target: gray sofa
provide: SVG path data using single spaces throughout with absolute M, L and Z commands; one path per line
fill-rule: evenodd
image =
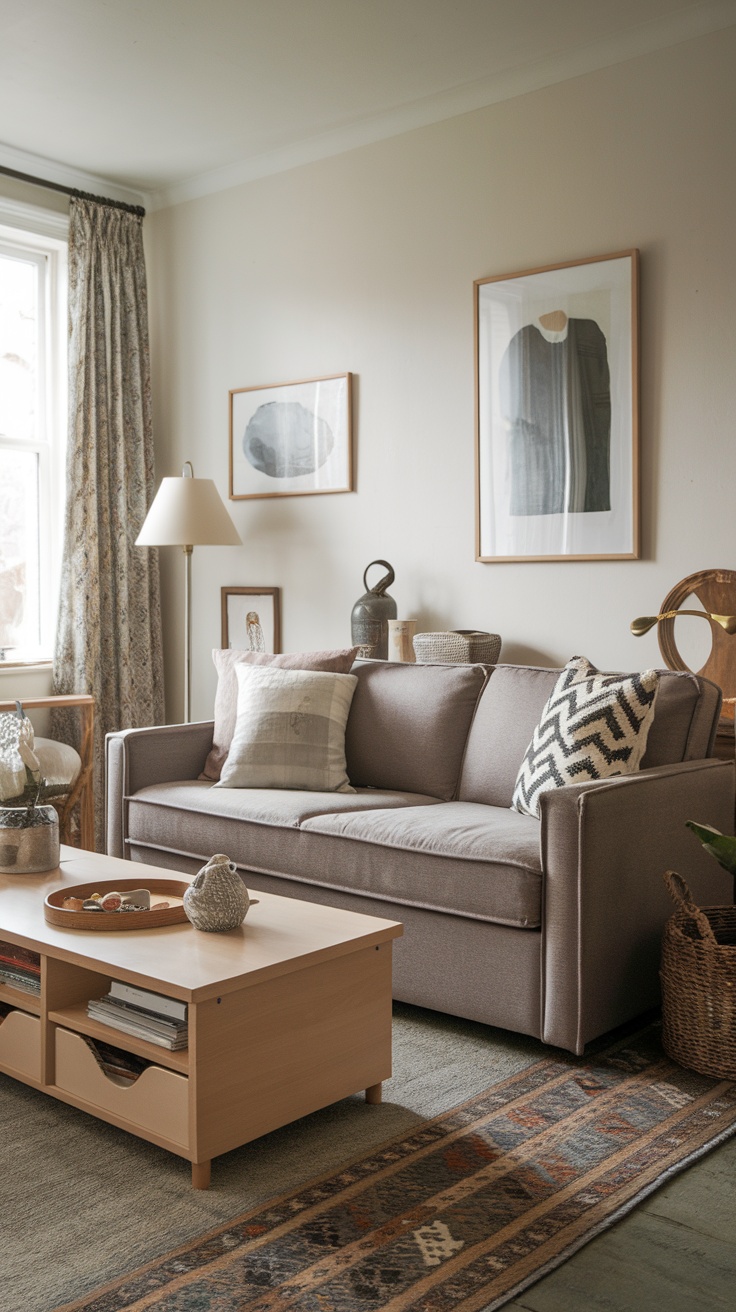
M 107 739 L 107 842 L 109 854 L 193 873 L 215 852 L 224 851 L 240 866 L 249 887 L 401 920 L 406 928 L 395 952 L 394 995 L 402 1000 L 523 1033 L 580 1054 L 586 1042 L 657 1003 L 660 930 L 671 909 L 661 876 L 667 867 L 681 870 L 702 905 L 731 901 L 730 881 L 684 826 L 692 818 L 732 833 L 734 814 L 734 764 L 711 757 L 721 704 L 720 689 L 693 675 L 663 672 L 642 770 L 633 775 L 571 785 L 543 795 L 540 820 L 509 809 L 518 768 L 559 671 L 525 666 L 413 665 L 368 661 L 354 664 L 358 681 L 346 731 L 346 758 L 354 794 L 220 788 L 199 777 L 212 742 L 212 722 L 123 731 Z

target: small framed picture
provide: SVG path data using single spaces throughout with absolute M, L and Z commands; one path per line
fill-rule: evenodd
M 475 284 L 476 397 L 476 558 L 480 561 L 635 559 L 639 556 L 638 349 L 638 251 L 631 251 L 479 280 Z
M 353 491 L 351 403 L 351 375 L 351 373 L 312 380 L 230 390 L 230 500 L 345 492 Z
M 239 587 L 221 588 L 221 647 L 277 654 L 281 651 L 280 616 L 280 587 Z

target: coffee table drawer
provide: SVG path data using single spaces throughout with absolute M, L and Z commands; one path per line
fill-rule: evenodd
M 187 1148 L 189 1143 L 188 1114 L 188 1078 L 155 1065 L 148 1066 L 131 1085 L 124 1087 L 115 1083 L 104 1073 L 85 1040 L 76 1033 L 57 1027 L 55 1082 L 58 1088 L 83 1100 L 93 1108 L 108 1112 L 129 1122 L 132 1128 L 160 1136 Z
M 17 1010 L 9 1011 L 5 1018 L 0 1020 L 0 1067 L 10 1072 L 38 1081 L 41 1077 L 41 1023 L 39 1017 Z

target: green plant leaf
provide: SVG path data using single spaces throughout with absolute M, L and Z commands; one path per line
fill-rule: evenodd
M 686 825 L 701 842 L 705 849 L 718 861 L 720 865 L 730 873 L 736 876 L 736 837 L 724 835 L 714 828 L 708 825 L 702 825 L 687 820 Z

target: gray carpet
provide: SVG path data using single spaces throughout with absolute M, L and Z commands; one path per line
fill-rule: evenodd
M 361 1096 L 352 1097 L 213 1161 L 211 1189 L 192 1191 L 189 1163 L 0 1074 L 0 1155 L 3 1183 L 3 1232 L 0 1247 L 0 1306 L 3 1312 L 47 1312 L 236 1215 L 374 1148 L 544 1056 L 546 1049 L 536 1041 L 397 1003 L 394 1012 L 394 1077 L 384 1085 L 384 1104 L 369 1108 Z

